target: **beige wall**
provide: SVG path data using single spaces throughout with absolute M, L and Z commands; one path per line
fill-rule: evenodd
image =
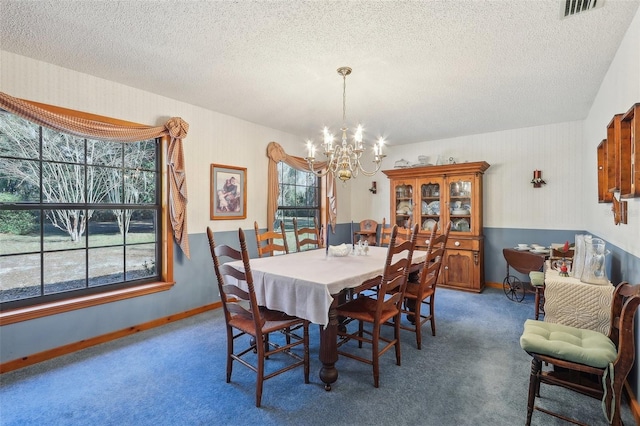
M 488 227 L 511 228 L 570 229 L 580 229 L 584 222 L 582 209 L 577 208 L 583 196 L 574 186 L 584 178 L 579 154 L 582 138 L 582 122 L 570 122 L 425 142 L 390 148 L 385 167 L 392 168 L 395 161 L 402 158 L 415 163 L 419 155 L 429 155 L 429 161 L 435 163 L 438 155 L 455 158 L 457 162 L 486 161 L 492 166 L 485 172 L 484 199 L 484 225 Z M 374 210 L 377 218 L 389 217 L 389 185 L 385 175 L 377 176 L 379 194 L 369 196 L 365 188 L 354 188 L 352 196 L 356 219 Z M 547 185 L 535 190 L 530 183 L 534 169 L 542 170 Z
M 606 127 L 615 114 L 624 113 L 634 104 L 640 102 L 640 8 L 634 18 L 623 40 L 595 99 L 588 116 L 584 122 L 584 136 L 583 145 L 587 148 L 583 164 L 590 171 L 584 182 L 584 192 L 597 185 L 597 177 L 595 173 L 596 157 L 596 147 L 606 136 Z M 611 219 L 610 204 L 596 204 L 595 197 L 584 200 L 583 208 L 586 213 L 585 220 L 586 224 L 585 228 L 597 235 L 604 235 L 607 240 L 635 256 L 640 258 L 640 198 L 628 200 L 628 225 L 614 226 Z

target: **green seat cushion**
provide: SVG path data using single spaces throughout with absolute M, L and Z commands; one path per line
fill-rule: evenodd
M 532 271 L 528 273 L 530 278 L 532 286 L 543 286 L 544 284 L 544 273 L 539 271 Z
M 606 336 L 600 332 L 530 319 L 524 323 L 524 331 L 520 338 L 520 346 L 529 353 L 535 353 L 549 356 L 598 368 L 605 368 L 617 358 L 617 350 L 613 342 Z

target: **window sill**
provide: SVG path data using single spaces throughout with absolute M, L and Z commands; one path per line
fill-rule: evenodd
M 87 296 L 55 302 L 0 312 L 0 326 L 3 326 L 20 322 L 76 310 L 136 297 L 168 290 L 174 286 L 175 282 L 157 282 L 139 286 Z

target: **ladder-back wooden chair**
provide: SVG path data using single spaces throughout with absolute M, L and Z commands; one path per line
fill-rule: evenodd
M 207 228 L 208 239 L 224 313 L 227 335 L 227 348 L 226 381 L 230 383 L 234 360 L 257 373 L 255 406 L 260 408 L 264 381 L 297 367 L 304 366 L 304 383 L 309 383 L 309 321 L 258 306 L 253 282 L 244 232 L 239 228 L 240 251 L 225 245 L 216 246 L 212 230 Z M 221 263 L 221 258 L 232 260 L 243 260 L 243 271 Z M 270 340 L 269 335 L 275 336 L 281 333 L 287 340 L 281 344 L 277 344 Z M 267 372 L 264 361 L 271 358 L 278 367 Z M 276 354 L 282 354 L 292 358 L 291 362 L 285 362 L 281 366 L 281 357 Z M 230 282 L 246 282 L 247 291 Z M 235 343 L 244 344 L 241 349 L 235 349 Z M 249 359 L 254 357 L 257 353 L 255 364 Z M 302 349 L 300 354 L 294 350 Z
M 272 256 L 279 254 L 288 254 L 289 252 L 284 225 L 285 224 L 280 220 L 280 231 L 270 231 L 268 230 L 261 233 L 257 222 L 254 223 L 258 255 L 259 257 Z
M 314 249 L 323 248 L 323 242 L 322 238 L 323 232 L 322 228 L 318 229 L 316 218 L 314 216 L 313 221 L 313 226 L 302 227 L 298 227 L 297 218 L 293 218 L 294 233 L 296 241 L 296 249 L 299 253 L 303 249 Z
M 392 348 L 395 348 L 396 364 L 401 365 L 400 332 L 401 308 L 403 303 L 406 284 L 417 237 L 418 226 L 414 228 L 411 238 L 407 241 L 397 242 L 396 238 L 398 229 L 395 225 L 392 230 L 391 240 L 387 253 L 383 275 L 377 283 L 379 287 L 378 297 L 369 297 L 362 294 L 337 308 L 337 316 L 346 318 L 345 329 L 338 331 L 339 338 L 338 349 L 351 340 L 358 340 L 358 347 L 362 349 L 362 343 L 371 344 L 371 357 L 365 358 L 351 351 L 338 350 L 339 354 L 368 364 L 373 366 L 374 386 L 379 387 L 379 357 Z M 388 322 L 394 322 L 394 335 L 391 339 L 381 335 L 381 329 Z M 357 321 L 358 325 L 356 330 L 348 332 L 348 323 L 352 321 Z M 370 329 L 365 329 L 364 323 L 370 324 Z
M 533 411 L 537 410 L 575 424 L 584 424 L 561 414 L 535 405 L 535 399 L 541 397 L 540 384 L 559 386 L 601 400 L 604 415 L 610 425 L 621 425 L 620 402 L 623 397 L 623 385 L 634 363 L 635 355 L 635 342 L 634 319 L 640 300 L 640 284 L 632 286 L 627 283 L 620 283 L 616 288 L 612 299 L 610 327 L 608 335 L 592 330 L 577 328 L 554 323 L 532 320 L 527 320 L 524 325 L 524 331 L 520 339 L 520 346 L 532 356 L 527 409 L 526 425 L 530 425 Z M 543 364 L 551 367 L 543 369 Z
M 421 326 L 430 321 L 432 336 L 436 336 L 435 307 L 435 298 L 437 282 L 443 263 L 446 245 L 451 227 L 451 223 L 448 224 L 440 235 L 436 235 L 438 227 L 436 222 L 433 228 L 430 236 L 427 251 L 427 257 L 423 265 L 416 281 L 409 279 L 407 285 L 405 296 L 405 303 L 402 311 L 413 325 L 410 326 L 402 324 L 400 328 L 415 332 L 417 348 L 421 350 L 422 333 Z M 429 310 L 427 314 L 422 312 L 422 305 L 427 305 Z

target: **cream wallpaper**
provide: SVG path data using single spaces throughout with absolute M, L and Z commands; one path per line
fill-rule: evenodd
M 161 96 L 0 50 L 0 90 L 13 96 L 25 99 L 149 125 L 163 124 L 170 116 L 180 116 L 190 124 L 189 132 L 184 144 L 187 171 L 188 193 L 188 230 L 190 234 L 205 232 L 206 226 L 211 226 L 214 231 L 233 230 L 238 228 L 251 229 L 255 219 L 262 227 L 266 227 L 266 209 L 267 167 L 266 146 L 271 141 L 277 141 L 289 152 L 302 151 L 304 144 L 292 135 Z M 210 221 L 210 163 L 247 167 L 247 220 L 234 220 Z
M 584 121 L 584 144 L 586 148 L 584 166 L 594 171 L 596 162 L 596 147 L 606 136 L 606 128 L 614 115 L 628 111 L 631 106 L 640 101 L 640 9 L 636 14 L 623 40 L 595 99 L 588 116 Z M 639 258 L 640 256 L 640 198 L 628 199 L 628 225 L 614 226 L 613 221 L 609 220 L 611 204 L 598 204 L 592 199 L 585 200 L 583 207 L 586 213 L 586 229 L 595 234 L 606 236 L 607 240 Z M 589 188 L 597 185 L 597 176 L 593 173 L 589 173 L 584 181 L 585 191 Z
M 492 166 L 485 172 L 484 185 L 484 225 L 488 227 L 508 228 L 579 229 L 584 220 L 582 211 L 579 207 L 583 194 L 575 187 L 582 181 L 584 171 L 581 165 L 582 122 L 570 122 L 519 129 L 392 147 L 388 149 L 385 168 L 392 168 L 396 160 L 404 159 L 415 164 L 419 155 L 427 155 L 430 163 L 435 163 L 439 155 L 445 158 L 453 157 L 456 162 L 486 161 Z M 376 220 L 381 221 L 381 217 L 389 217 L 389 184 L 385 175 L 376 176 L 379 190 L 377 195 L 368 196 L 367 182 L 353 192 L 354 215 L 358 221 L 372 211 L 376 211 Z M 530 183 L 534 169 L 542 170 L 542 177 L 548 184 L 534 190 Z

